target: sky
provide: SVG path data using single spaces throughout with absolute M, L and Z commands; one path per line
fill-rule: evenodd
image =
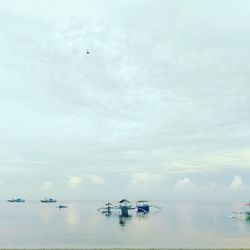
M 147 198 L 153 200 L 249 200 L 250 182 L 250 28 L 250 3 L 246 0 L 188 0 L 132 0 L 36 0 L 0 0 L 0 191 L 0 199 L 19 196 L 29 199 L 38 199 L 51 196 L 60 199 L 110 200 Z

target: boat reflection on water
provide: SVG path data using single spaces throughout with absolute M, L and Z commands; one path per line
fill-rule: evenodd
M 125 217 L 125 216 L 120 215 L 119 218 L 119 223 L 121 227 L 125 227 L 130 220 L 131 222 L 132 216 L 130 215 Z
M 149 215 L 148 213 L 142 213 L 144 212 L 138 213 L 137 211 L 136 216 L 138 219 L 148 219 Z
M 105 216 L 110 217 L 111 215 L 111 211 L 108 211 L 104 213 Z

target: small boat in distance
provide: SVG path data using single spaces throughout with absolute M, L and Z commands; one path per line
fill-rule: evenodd
M 62 209 L 63 208 L 67 208 L 69 206 L 63 205 L 60 204 L 57 208 Z
M 11 198 L 13 199 L 9 199 L 6 201 L 11 202 L 25 202 L 25 199 L 17 198 Z
M 49 198 L 46 198 L 39 200 L 43 203 L 54 203 L 58 201 L 55 199 Z

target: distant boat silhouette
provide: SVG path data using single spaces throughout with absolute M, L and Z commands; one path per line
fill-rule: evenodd
M 39 200 L 43 203 L 54 203 L 58 201 L 55 199 L 49 198 L 46 198 Z
M 11 202 L 25 202 L 25 199 L 17 198 L 11 198 L 13 199 L 9 199 L 6 201 Z
M 69 206 L 63 205 L 60 204 L 58 207 L 59 209 L 66 208 Z

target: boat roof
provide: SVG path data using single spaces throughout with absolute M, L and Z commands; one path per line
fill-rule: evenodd
M 123 199 L 118 203 L 129 202 L 130 203 L 127 199 Z

